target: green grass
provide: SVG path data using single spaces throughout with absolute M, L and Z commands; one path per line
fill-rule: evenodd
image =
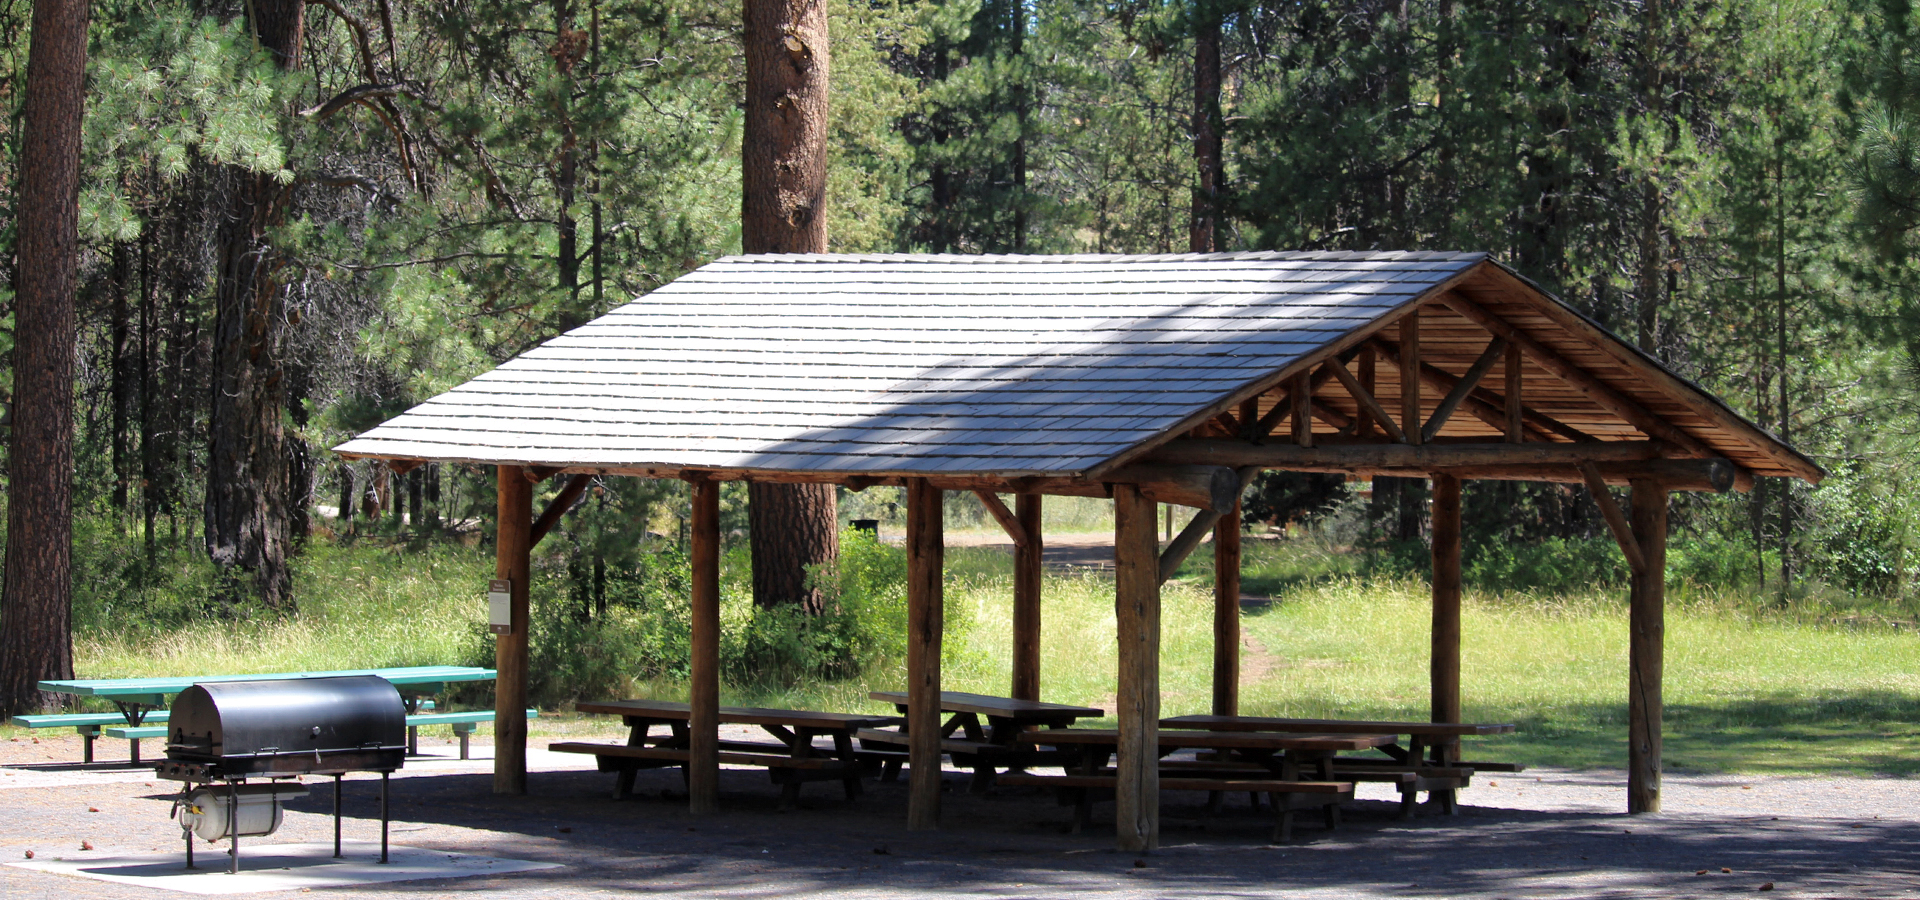
M 1665 761 L 1673 770 L 1920 775 L 1920 638 L 1903 628 L 1819 623 L 1786 612 L 1761 613 L 1743 598 L 1679 590 L 1667 616 Z M 80 635 L 76 644 L 81 677 L 275 671 L 470 662 L 484 612 L 479 589 L 492 570 L 484 549 L 406 550 L 317 546 L 298 565 L 301 613 L 296 619 L 195 620 L 182 627 L 131 628 Z M 1429 605 L 1422 581 L 1357 575 L 1353 556 L 1303 541 L 1248 544 L 1248 583 L 1274 595 L 1273 605 L 1244 615 L 1244 714 L 1402 719 L 1426 718 Z M 1479 740 L 1472 755 L 1533 764 L 1619 767 L 1625 760 L 1626 620 L 1624 597 L 1610 590 L 1554 595 L 1469 593 L 1464 605 L 1463 692 L 1467 719 L 1519 723 L 1519 734 Z M 1046 700 L 1110 707 L 1115 687 L 1111 578 L 1085 574 L 1050 576 L 1045 586 L 1043 688 Z M 943 676 L 947 688 L 1004 694 L 1009 679 L 1011 582 L 1007 557 L 986 549 L 953 549 L 948 554 L 947 602 L 955 620 L 973 623 L 951 641 Z M 1162 709 L 1167 715 L 1208 712 L 1211 600 L 1204 549 L 1163 595 Z M 898 661 L 882 661 L 855 678 L 796 686 L 727 685 L 726 702 L 880 711 L 866 691 L 899 688 L 905 675 Z M 631 682 L 634 695 L 684 698 L 685 684 L 671 679 Z M 593 725 L 561 719 L 536 724 L 536 730 L 576 731 Z

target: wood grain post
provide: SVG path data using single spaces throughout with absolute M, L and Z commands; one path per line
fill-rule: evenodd
M 1421 414 L 1420 320 L 1419 312 L 1416 308 L 1400 319 L 1399 378 L 1400 383 L 1402 428 L 1408 443 L 1420 444 L 1423 421 Z
M 1211 713 L 1215 715 L 1238 715 L 1240 655 L 1241 504 L 1236 502 L 1232 511 L 1221 516 L 1214 526 L 1214 549 L 1215 581 L 1214 590 L 1212 698 Z
M 1042 616 L 1041 600 L 1043 539 L 1042 534 L 1042 495 L 1021 493 L 1015 497 L 1015 515 L 1027 540 L 1015 546 L 1013 613 L 1013 650 L 1011 696 L 1016 699 L 1038 701 L 1040 696 Z
M 1664 483 L 1652 480 L 1631 481 L 1632 528 L 1646 566 L 1634 576 L 1630 596 L 1628 813 L 1653 813 L 1661 810 L 1662 696 L 1664 629 L 1664 598 L 1668 520 L 1668 493 Z
M 938 829 L 941 779 L 940 717 L 941 711 L 941 663 L 943 620 L 943 495 L 923 477 L 907 479 L 908 617 L 908 708 L 905 721 L 909 734 L 909 831 Z
M 1160 585 L 1153 503 L 1143 498 L 1137 486 L 1114 484 L 1115 522 L 1116 602 L 1118 668 L 1117 701 L 1118 730 L 1115 789 L 1117 846 L 1121 851 L 1140 852 L 1157 848 L 1159 794 L 1157 725 L 1159 714 Z
M 520 466 L 497 466 L 496 578 L 510 581 L 510 633 L 496 636 L 496 702 L 494 792 L 502 794 L 526 794 L 527 784 L 526 753 L 529 649 L 529 595 L 532 485 L 526 480 Z
M 1461 480 L 1456 476 L 1437 474 L 1431 480 L 1432 554 L 1432 620 L 1430 674 L 1432 722 L 1461 722 L 1461 701 L 1460 684 L 1462 563 L 1461 558 Z
M 704 815 L 719 811 L 718 715 L 720 686 L 719 485 L 715 480 L 703 478 L 691 481 L 690 562 L 691 576 L 689 760 L 687 771 L 690 813 Z

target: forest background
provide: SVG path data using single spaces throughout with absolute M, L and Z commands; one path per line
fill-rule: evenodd
M 834 252 L 1184 252 L 1198 240 L 1220 249 L 1485 249 L 1820 461 L 1833 475 L 1818 489 L 1767 478 L 1750 494 L 1676 499 L 1677 554 L 1700 579 L 1743 590 L 1758 605 L 1803 603 L 1909 625 L 1915 617 L 1920 328 L 1910 238 L 1917 217 L 1915 12 L 1897 0 L 1247 2 L 1243 0 L 829 0 L 833 36 L 828 240 Z M 404 474 L 332 458 L 326 447 L 740 246 L 741 64 L 738 5 L 691 0 L 312 0 L 295 48 L 263 48 L 242 2 L 93 2 L 82 180 L 76 441 L 76 627 L 85 633 L 189 619 L 293 615 L 301 601 L 295 578 L 262 569 L 233 548 L 233 480 L 246 476 L 297 559 L 313 541 L 420 557 L 491 534 L 492 473 L 476 467 L 426 465 Z M 685 513 L 679 485 L 607 478 L 542 547 L 540 565 L 570 619 L 589 623 L 613 606 L 669 602 L 674 542 L 636 539 L 648 529 L 670 537 Z M 1616 569 L 1600 519 L 1584 491 L 1544 485 L 1467 491 L 1468 560 L 1475 577 L 1605 582 Z M 1268 475 L 1249 498 L 1251 519 L 1341 524 L 1338 539 L 1388 569 L 1420 570 L 1425 483 L 1378 479 L 1369 487 Z M 0 3 L 0 251 L 12 259 L 29 2 Z M 237 468 L 219 460 L 242 418 L 221 406 L 238 366 L 269 374 L 273 465 Z M 221 336 L 221 298 L 238 259 L 268 272 L 265 325 L 246 355 Z M 892 513 L 877 488 L 844 504 L 843 517 Z M 1217 39 L 1219 109 L 1195 101 L 1210 85 L 1206 46 Z M 0 351 L 11 349 L 11 280 L 0 286 Z M 1221 134 L 1217 187 L 1203 177 L 1206 133 Z M 728 531 L 746 528 L 741 497 L 728 495 Z M 236 225 L 235 208 L 272 212 Z

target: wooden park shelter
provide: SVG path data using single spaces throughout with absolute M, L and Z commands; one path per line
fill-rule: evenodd
M 1631 565 L 1629 811 L 1659 809 L 1664 571 L 1669 491 L 1749 489 L 1756 475 L 1821 479 L 1822 469 L 1710 395 L 1482 253 L 1253 253 L 1141 256 L 768 255 L 724 258 L 534 349 L 338 447 L 339 454 L 407 467 L 432 459 L 498 467 L 498 577 L 511 582 L 512 628 L 498 639 L 496 791 L 525 791 L 528 552 L 597 475 L 684 479 L 692 485 L 692 646 L 690 806 L 699 813 L 717 807 L 719 482 L 731 480 L 904 486 L 907 500 L 910 828 L 938 825 L 943 491 L 976 491 L 1016 545 L 1013 696 L 1039 700 L 1041 498 L 1046 495 L 1109 496 L 1115 501 L 1119 846 L 1136 851 L 1157 844 L 1160 585 L 1211 528 L 1218 561 L 1214 714 L 1237 714 L 1239 491 L 1259 469 L 1429 478 L 1432 486 L 1432 717 L 1460 721 L 1461 480 L 1536 480 L 1586 486 Z M 1204 512 L 1163 551 L 1155 539 L 1156 502 L 1198 507 Z M 566 478 L 557 497 L 536 520 L 530 505 L 534 483 Z M 1630 487 L 1624 510 L 1609 486 Z

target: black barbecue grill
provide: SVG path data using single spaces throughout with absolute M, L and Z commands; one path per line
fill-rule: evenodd
M 177 808 L 187 843 L 187 866 L 193 868 L 192 839 L 196 833 L 208 840 L 230 839 L 230 871 L 238 871 L 238 838 L 270 834 L 280 825 L 280 802 L 306 793 L 297 783 L 278 781 L 248 785 L 247 778 L 286 779 L 308 774 L 334 776 L 335 857 L 340 858 L 341 777 L 352 770 L 381 772 L 382 863 L 388 862 L 389 775 L 403 765 L 406 751 L 405 705 L 393 684 L 374 675 L 195 684 L 179 694 L 171 704 L 166 760 L 155 767 L 158 776 L 184 782 Z

